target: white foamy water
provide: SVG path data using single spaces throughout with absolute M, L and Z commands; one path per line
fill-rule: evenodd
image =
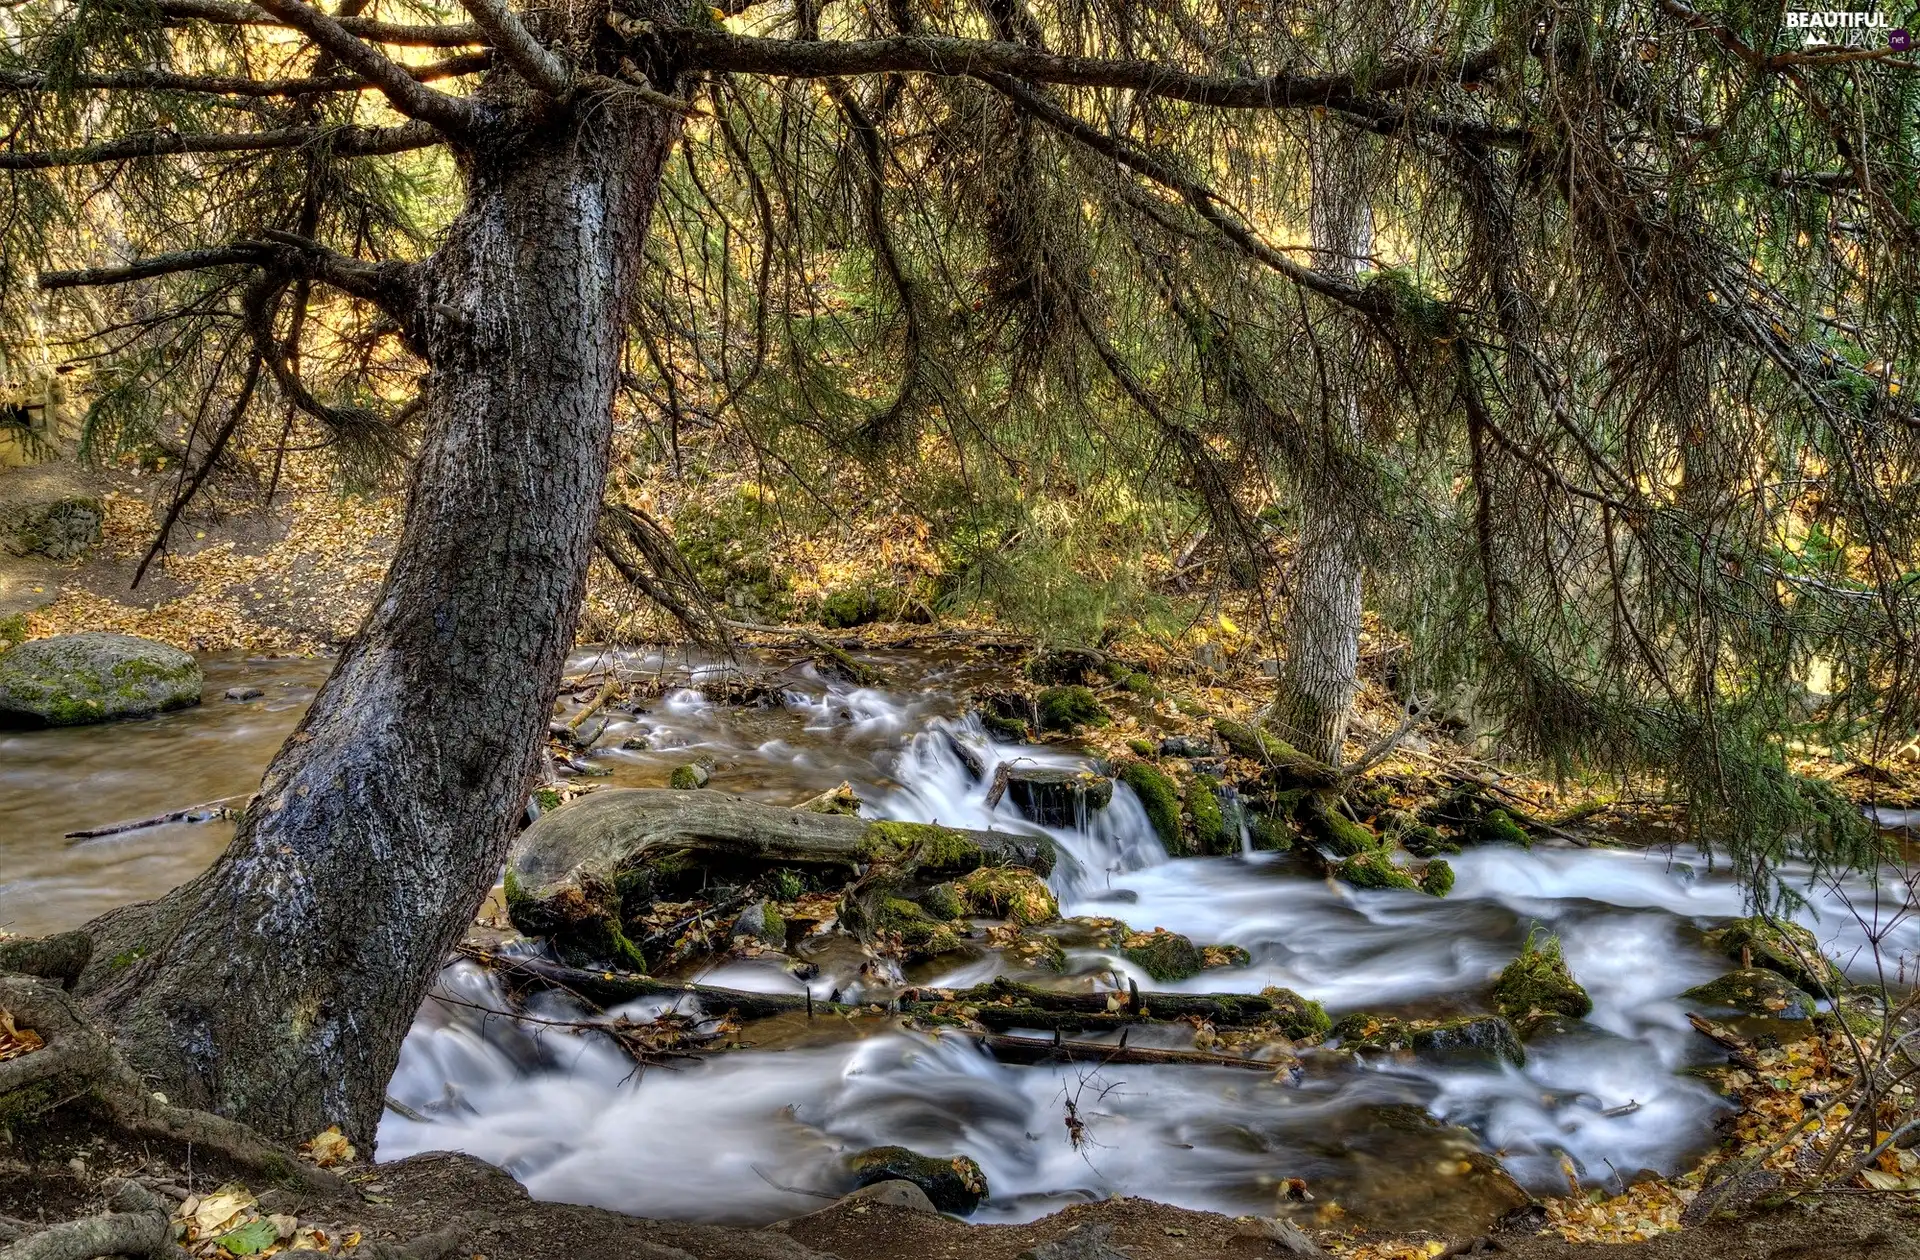
M 1458 879 L 1451 896 L 1359 891 L 1311 876 L 1281 854 L 1168 861 L 1138 801 L 1125 786 L 1081 827 L 1042 829 L 984 798 L 995 763 L 1084 766 L 1070 751 L 993 743 L 975 719 L 958 718 L 937 674 L 911 695 L 850 687 L 801 672 L 778 708 L 731 711 L 679 690 L 609 735 L 644 740 L 635 763 L 700 750 L 720 759 L 714 785 L 789 801 L 851 779 L 871 816 L 1051 835 L 1061 856 L 1052 880 L 1067 915 L 1104 915 L 1247 949 L 1252 964 L 1161 987 L 1116 954 L 1072 950 L 1068 971 L 1099 983 L 1247 993 L 1278 984 L 1324 1002 L 1332 1013 L 1399 1008 L 1431 1013 L 1484 1011 L 1488 986 L 1537 924 L 1556 933 L 1595 1010 L 1576 1030 L 1532 1044 L 1524 1069 L 1309 1057 L 1300 1074 L 1185 1067 L 1017 1067 L 998 1064 L 968 1042 L 830 1021 L 784 1030 L 769 1045 L 641 1072 L 611 1044 L 429 1001 L 405 1047 L 390 1092 L 431 1122 L 387 1114 L 378 1135 L 381 1159 L 453 1147 L 502 1165 L 540 1197 L 595 1204 L 638 1214 L 739 1221 L 775 1220 L 819 1205 L 800 1190 L 845 1191 L 844 1155 L 879 1143 L 976 1158 L 993 1188 L 983 1219 L 1028 1220 L 1072 1201 L 1121 1193 L 1230 1212 L 1274 1212 L 1279 1181 L 1299 1176 L 1364 1219 L 1404 1223 L 1474 1216 L 1474 1191 L 1426 1173 L 1461 1136 L 1393 1119 L 1409 1104 L 1466 1130 L 1526 1185 L 1546 1192 L 1564 1184 L 1563 1160 L 1593 1183 L 1647 1169 L 1673 1171 L 1706 1145 L 1723 1103 L 1682 1069 L 1715 1055 L 1688 1027 L 1680 993 L 1731 966 L 1703 946 L 1701 932 L 1744 911 L 1739 889 L 1701 856 L 1555 846 L 1478 849 L 1452 858 Z M 1866 930 L 1829 890 L 1813 890 L 1803 919 L 1855 973 L 1871 973 Z M 701 979 L 736 988 L 797 991 L 799 984 L 774 963 L 730 961 Z M 1893 889 L 1866 910 L 1893 927 L 1883 950 L 1920 952 L 1907 890 Z M 873 996 L 854 956 L 824 959 L 813 992 Z M 1005 966 L 991 954 L 914 979 L 961 986 L 988 980 Z M 481 1006 L 504 1004 L 485 974 L 455 967 L 442 986 Z M 1063 1121 L 1072 1101 L 1088 1141 L 1075 1146 Z

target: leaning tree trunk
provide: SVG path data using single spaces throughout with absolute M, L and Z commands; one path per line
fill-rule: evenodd
M 679 116 L 613 97 L 467 154 L 468 204 L 420 278 L 431 374 L 425 433 L 412 478 L 404 532 L 373 611 L 271 767 L 232 844 L 208 872 L 161 900 L 115 911 L 89 926 L 98 944 L 79 991 L 118 1036 L 130 1058 L 172 1102 L 220 1112 L 287 1139 L 308 1136 L 335 1122 L 357 1141 L 372 1138 L 401 1043 L 435 973 L 500 869 L 539 751 L 577 619 L 609 457 L 612 405 L 647 225 L 662 166 L 679 132 Z
M 1330 765 L 1338 765 L 1351 706 L 1359 690 L 1358 666 L 1362 608 L 1362 561 L 1357 517 L 1350 506 L 1309 485 L 1299 492 L 1300 529 L 1296 543 L 1289 602 L 1283 624 L 1283 661 L 1268 723 L 1302 751 Z M 1317 252 L 1315 266 L 1350 279 L 1371 247 L 1371 218 L 1363 167 L 1363 139 L 1323 124 L 1311 139 L 1310 237 Z M 1325 355 L 1329 394 L 1325 407 L 1328 429 L 1321 439 L 1334 450 L 1351 449 L 1363 438 L 1356 361 L 1359 350 L 1357 334 L 1344 330 L 1334 351 Z

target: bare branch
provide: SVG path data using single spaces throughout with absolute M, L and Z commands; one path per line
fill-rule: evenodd
M 324 147 L 336 156 L 377 156 L 430 147 L 443 142 L 445 137 L 427 122 L 414 122 L 394 127 L 292 127 L 260 132 L 220 134 L 141 133 L 77 149 L 17 152 L 0 151 L 0 170 L 35 170 L 114 163 L 146 157 Z
M 52 89 L 155 91 L 187 92 L 260 98 L 275 97 L 296 97 L 367 90 L 375 86 L 360 76 L 326 75 L 295 79 L 254 79 L 243 76 L 203 76 L 141 70 L 81 75 L 53 82 L 47 75 L 29 71 L 0 70 L 0 90 L 41 91 Z M 493 63 L 491 52 L 469 52 L 426 65 L 402 67 L 417 81 L 424 82 L 484 71 Z
M 335 19 L 343 30 L 370 42 L 400 46 L 455 47 L 482 45 L 488 42 L 484 32 L 475 26 L 412 25 L 382 22 L 363 18 L 343 16 Z M 156 7 L 163 16 L 172 20 L 199 20 L 221 25 L 283 27 L 289 25 L 252 5 L 231 0 L 160 0 Z
M 387 55 L 348 32 L 336 19 L 298 0 L 260 0 L 259 7 L 311 38 L 314 42 L 376 86 L 399 112 L 456 135 L 471 130 L 477 113 L 472 102 L 427 88 Z
M 555 97 L 565 96 L 572 87 L 573 78 L 571 70 L 556 54 L 539 42 L 502 0 L 459 0 L 497 49 L 529 83 Z
M 1361 99 L 1439 83 L 1474 81 L 1500 65 L 1505 52 L 1489 48 L 1464 55 L 1426 57 L 1388 63 L 1366 79 L 1364 89 L 1354 74 L 1281 74 L 1251 77 L 1217 77 L 1198 74 L 1159 62 L 1064 55 L 1009 42 L 923 36 L 851 41 L 796 41 L 739 36 L 708 28 L 675 27 L 657 31 L 652 36 L 691 68 L 799 78 L 846 77 L 884 72 L 915 72 L 957 77 L 999 74 L 1053 85 L 1120 88 L 1211 107 L 1266 110 L 1340 106 Z

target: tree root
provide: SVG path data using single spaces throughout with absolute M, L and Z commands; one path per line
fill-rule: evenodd
M 90 1260 L 103 1256 L 152 1257 L 168 1260 L 185 1257 L 186 1253 L 174 1245 L 169 1212 L 159 1199 L 134 1181 L 114 1181 L 109 1213 L 60 1223 L 28 1236 L 0 1250 L 0 1260 Z
M 84 1098 L 98 1105 L 112 1123 L 133 1136 L 193 1144 L 280 1182 L 293 1182 L 320 1192 L 337 1192 L 342 1184 L 336 1175 L 304 1162 L 235 1120 L 171 1104 L 149 1091 L 112 1042 L 93 1027 L 70 994 L 24 975 L 0 975 L 0 1008 L 10 1012 L 18 1024 L 40 1034 L 44 1047 L 0 1064 L 0 1124 L 30 1118 Z M 91 1254 L 115 1254 L 110 1248 Z

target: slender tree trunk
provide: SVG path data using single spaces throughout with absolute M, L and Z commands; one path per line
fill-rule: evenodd
M 581 602 L 609 456 L 611 410 L 648 217 L 680 118 L 624 99 L 605 99 L 465 156 L 469 198 L 444 247 L 420 270 L 432 376 L 423 444 L 413 474 L 403 535 L 373 611 L 270 769 L 231 846 L 208 872 L 159 901 L 117 910 L 89 926 L 98 944 L 79 991 L 118 1036 L 130 1058 L 172 1102 L 217 1111 L 284 1138 L 304 1138 L 336 1122 L 358 1142 L 371 1139 L 402 1041 L 436 970 L 498 873 L 533 771 Z
M 1290 598 L 1283 624 L 1284 657 L 1268 722 L 1302 752 L 1337 766 L 1352 704 L 1359 689 L 1358 666 L 1362 608 L 1362 563 L 1357 516 L 1348 506 L 1304 486 L 1298 504 L 1301 525 L 1295 548 Z M 1350 278 L 1358 271 L 1358 258 L 1371 252 L 1372 224 L 1365 179 L 1363 140 L 1324 123 L 1311 141 L 1310 235 L 1316 266 Z M 1355 447 L 1362 439 L 1362 421 L 1355 370 L 1359 337 L 1344 330 L 1324 352 L 1328 387 L 1325 442 L 1334 449 Z

